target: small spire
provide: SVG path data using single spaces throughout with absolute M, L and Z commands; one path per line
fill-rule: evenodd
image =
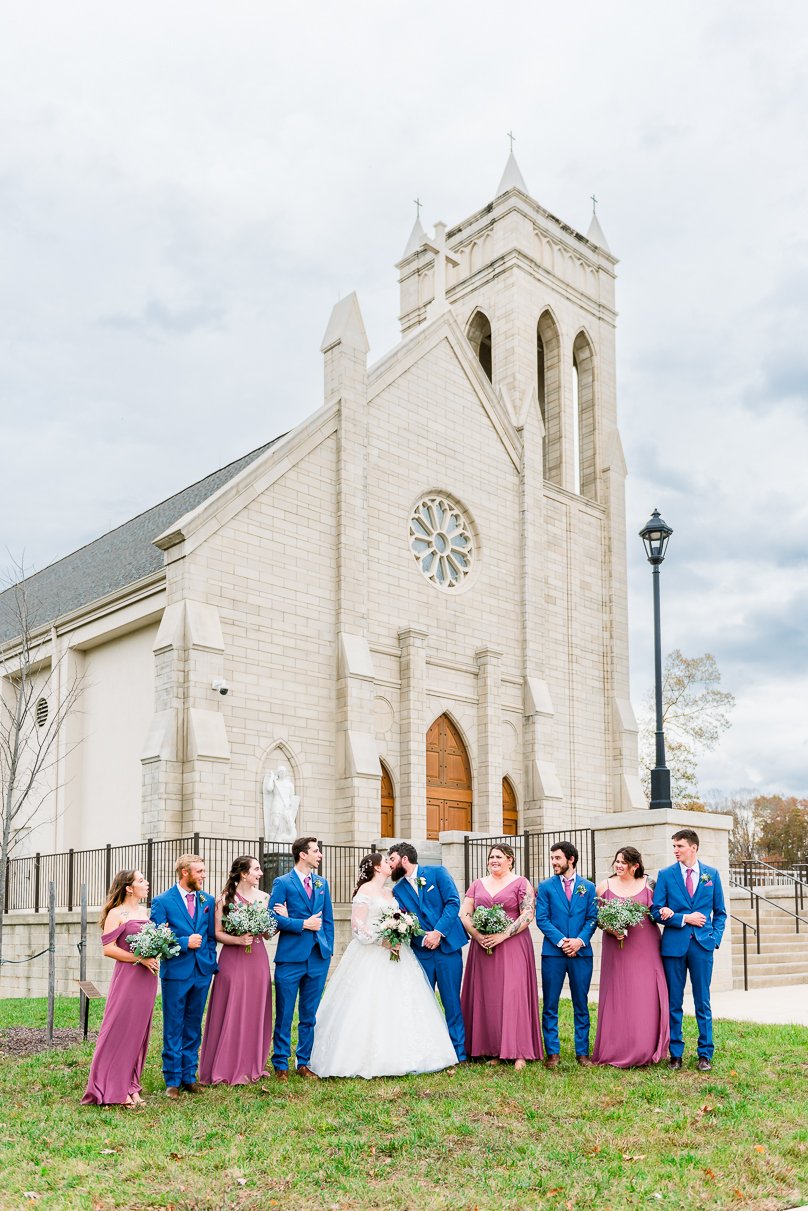
M 606 238 L 603 232 L 597 216 L 596 208 L 598 200 L 594 194 L 591 197 L 593 207 L 592 218 L 588 229 L 586 238 L 592 243 L 608 252 L 610 251 Z
M 370 350 L 356 293 L 353 292 L 334 305 L 321 346 L 321 351 L 325 352 L 336 344 L 341 343 L 347 348 L 354 349 L 366 354 Z
M 420 222 L 420 211 L 422 204 L 419 198 L 415 198 L 414 202 L 416 206 L 416 219 L 401 258 L 403 260 L 421 248 L 426 240 L 426 234 Z
M 494 197 L 498 197 L 512 189 L 517 189 L 527 195 L 528 190 L 512 150 L 511 150 L 501 179 Z M 509 134 L 509 139 L 514 137 Z

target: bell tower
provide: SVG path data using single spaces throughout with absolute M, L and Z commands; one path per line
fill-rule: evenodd
M 584 744 L 591 693 L 576 682 L 581 659 L 597 661 L 593 614 L 596 608 L 605 639 L 602 721 L 612 759 L 608 811 L 645 807 L 638 776 L 636 728 L 629 697 L 625 531 L 625 466 L 617 424 L 615 360 L 615 259 L 594 210 L 585 236 L 533 199 L 511 150 L 493 200 L 451 228 L 438 222 L 430 239 L 417 217 L 399 265 L 401 332 L 405 338 L 450 309 L 496 393 L 522 436 L 523 543 L 526 554 L 521 586 L 524 650 L 525 711 L 523 740 L 529 800 L 523 804 L 523 827 L 568 826 L 588 794 L 576 783 L 577 751 Z M 593 575 L 602 588 L 600 600 L 578 624 L 568 609 L 566 623 L 557 612 L 561 596 L 574 603 L 577 585 L 593 586 Z

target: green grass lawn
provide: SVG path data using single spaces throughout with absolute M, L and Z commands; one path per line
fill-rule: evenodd
M 0 1207 L 52 1209 L 173 1208 L 177 1211 L 284 1208 L 397 1208 L 430 1209 L 558 1208 L 579 1211 L 621 1211 L 625 1208 L 728 1208 L 769 1211 L 808 1203 L 808 1029 L 718 1022 L 716 1061 L 712 1074 L 696 1073 L 694 1024 L 689 1020 L 685 1071 L 579 1070 L 571 1054 L 572 1027 L 568 1003 L 562 1003 L 562 1067 L 554 1073 L 532 1064 L 519 1075 L 509 1066 L 474 1066 L 449 1074 L 374 1081 L 272 1081 L 241 1089 L 214 1088 L 172 1104 L 162 1094 L 158 1013 L 143 1084 L 147 1107 L 140 1112 L 80 1106 L 92 1050 L 90 1044 L 22 1059 L 0 1058 Z M 37 1000 L 0 1000 L 0 1026 L 45 1026 L 45 1002 Z M 56 1026 L 77 1026 L 77 1002 L 59 1002 Z M 100 1023 L 102 1003 L 92 1005 L 91 1029 Z

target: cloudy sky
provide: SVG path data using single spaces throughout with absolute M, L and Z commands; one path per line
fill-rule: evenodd
M 395 262 L 404 248 L 419 195 L 425 224 L 458 221 L 492 199 L 515 131 L 515 153 L 531 193 L 557 216 L 586 231 L 595 191 L 602 227 L 620 262 L 618 364 L 621 427 L 629 466 L 628 503 L 634 700 L 641 703 L 651 679 L 651 577 L 636 533 L 656 506 L 675 531 L 663 571 L 664 644 L 694 656 L 710 650 L 737 702 L 733 729 L 700 767 L 701 786 L 808 793 L 808 476 L 808 149 L 808 6 L 782 0 L 659 3 L 580 0 L 572 7 L 514 0 L 497 10 L 476 0 L 278 4 L 269 0 L 108 3 L 1 0 L 0 9 L 0 520 L 0 547 L 37 569 L 287 428 L 315 409 L 322 398 L 320 342 L 333 302 L 352 289 L 358 291 L 375 361 L 398 340 Z

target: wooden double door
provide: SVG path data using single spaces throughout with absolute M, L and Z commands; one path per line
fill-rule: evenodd
M 470 763 L 465 746 L 456 728 L 446 715 L 441 715 L 428 730 L 426 745 L 427 801 L 427 838 L 436 840 L 441 831 L 450 830 L 471 831 L 473 794 Z

